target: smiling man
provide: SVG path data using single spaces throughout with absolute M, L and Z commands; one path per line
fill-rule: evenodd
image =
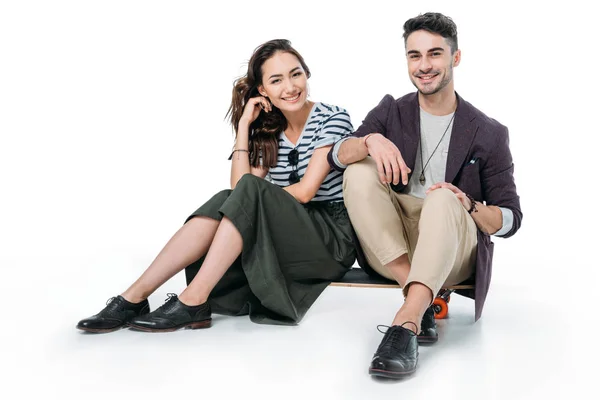
M 330 166 L 344 172 L 344 201 L 362 249 L 358 262 L 366 271 L 398 282 L 403 288 L 405 300 L 387 330 L 371 362 L 369 374 L 391 378 L 398 378 L 415 371 L 418 358 L 418 343 L 432 343 L 438 340 L 433 310 L 430 305 L 442 286 L 471 281 L 476 285 L 474 290 L 459 293 L 475 299 L 475 320 L 479 319 L 490 283 L 492 263 L 493 243 L 489 236 L 510 237 L 521 227 L 522 214 L 513 176 L 513 165 L 507 128 L 484 114 L 459 96 L 454 89 L 453 70 L 461 62 L 461 52 L 458 48 L 456 25 L 450 18 L 438 13 L 427 13 L 408 20 L 404 25 L 404 37 L 409 77 L 418 91 L 396 99 L 388 95 L 370 112 L 353 136 L 337 142 L 328 155 Z

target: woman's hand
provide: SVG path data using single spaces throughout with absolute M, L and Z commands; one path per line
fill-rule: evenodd
M 262 109 L 266 112 L 270 112 L 272 110 L 272 106 L 269 100 L 262 96 L 258 96 L 249 99 L 245 106 L 240 122 L 249 125 L 257 119 Z

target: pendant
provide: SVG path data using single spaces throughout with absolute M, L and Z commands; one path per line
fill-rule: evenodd
M 420 184 L 424 186 L 425 185 L 425 181 L 426 181 L 425 177 L 423 173 L 421 173 L 419 180 Z

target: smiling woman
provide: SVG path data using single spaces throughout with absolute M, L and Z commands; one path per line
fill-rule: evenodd
M 203 328 L 211 326 L 211 312 L 233 315 L 249 314 L 254 323 L 297 324 L 328 284 L 344 275 L 355 261 L 353 234 L 342 196 L 342 173 L 331 169 L 326 158 L 329 150 L 336 141 L 351 134 L 353 129 L 348 113 L 343 108 L 308 100 L 309 69 L 302 57 L 287 40 L 272 40 L 258 47 L 249 61 L 247 74 L 235 82 L 228 114 L 236 134 L 235 144 L 231 157 L 231 188 L 218 193 L 188 217 L 185 224 L 171 239 L 139 279 L 120 295 L 112 298 L 106 307 L 97 314 L 78 323 L 77 328 L 91 332 L 110 332 L 127 326 L 144 331 L 171 331 L 183 328 Z M 164 305 L 150 313 L 147 299 L 157 288 L 185 268 L 188 286 L 180 296 L 171 293 Z

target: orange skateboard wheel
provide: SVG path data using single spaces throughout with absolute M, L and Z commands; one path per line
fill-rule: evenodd
M 434 308 L 434 313 L 435 319 L 442 319 L 446 317 L 448 313 L 448 306 L 447 302 L 443 299 L 438 297 L 436 297 L 433 302 Z

